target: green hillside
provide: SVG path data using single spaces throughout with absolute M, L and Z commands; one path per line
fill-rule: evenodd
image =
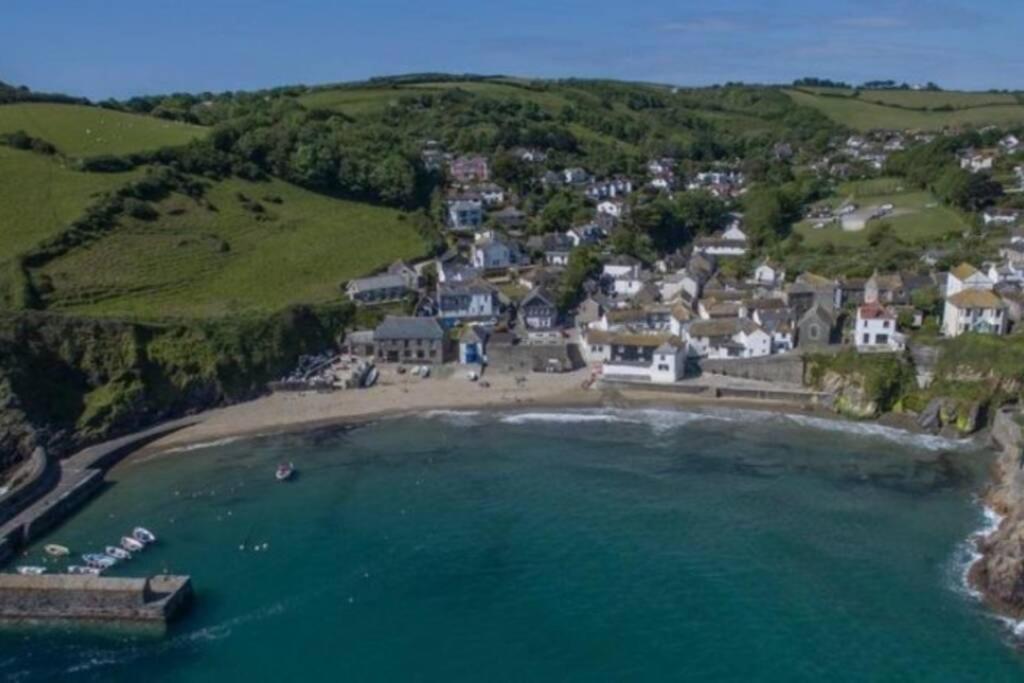
M 861 131 L 876 129 L 905 129 L 938 130 L 950 127 L 996 125 L 1018 125 L 1024 123 L 1024 104 L 1018 103 L 1012 95 L 981 93 L 958 93 L 915 91 L 864 91 L 853 97 L 852 92 L 833 89 L 820 89 L 809 91 L 789 89 L 785 91 L 797 104 L 815 108 L 837 123 Z
M 205 134 L 204 128 L 179 122 L 80 105 L 44 103 L 21 103 L 0 106 L 0 134 L 23 130 L 33 137 L 41 138 L 53 144 L 63 153 L 74 156 L 88 156 L 104 154 L 125 154 L 184 144 Z
M 58 159 L 0 146 L 0 263 L 22 252 L 57 233 L 69 223 L 80 216 L 99 193 L 111 190 L 138 176 L 137 172 L 117 174 L 84 173 L 71 170 Z
M 903 241 L 916 244 L 933 244 L 951 233 L 961 234 L 969 228 L 959 213 L 939 202 L 930 192 L 911 189 L 900 178 L 884 178 L 847 182 L 840 185 L 834 196 L 820 203 L 836 208 L 845 201 L 851 201 L 861 207 L 869 207 L 893 204 L 894 212 L 882 219 L 870 222 L 865 229 L 858 231 L 844 231 L 839 225 L 832 223 L 822 228 L 814 228 L 814 220 L 804 220 L 794 225 L 794 230 L 803 236 L 804 244 L 810 247 L 822 246 L 827 243 L 840 247 L 867 247 L 871 226 L 884 222 L 892 226 L 893 233 Z
M 377 113 L 397 104 L 401 98 L 434 95 L 450 90 L 460 90 L 470 94 L 535 103 L 552 114 L 571 102 L 566 96 L 567 88 L 550 89 L 545 87 L 533 87 L 504 80 L 488 80 L 484 81 L 429 81 L 404 84 L 399 83 L 373 86 L 348 86 L 316 90 L 299 98 L 300 103 L 309 108 L 335 110 L 351 116 L 358 116 Z
M 160 215 L 151 221 L 122 218 L 119 227 L 91 244 L 74 249 L 32 273 L 34 283 L 44 294 L 46 308 L 83 314 L 136 316 L 146 318 L 169 316 L 218 316 L 231 313 L 273 311 L 293 303 L 319 303 L 340 299 L 339 283 L 368 273 L 397 259 L 423 256 L 426 248 L 410 217 L 396 210 L 329 198 L 277 180 L 263 183 L 233 179 L 215 183 L 199 201 L 175 193 L 155 205 Z

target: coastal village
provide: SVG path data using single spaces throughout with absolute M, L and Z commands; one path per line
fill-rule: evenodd
M 810 271 L 788 272 L 784 264 L 759 248 L 747 233 L 739 201 L 749 189 L 740 163 L 685 170 L 675 158 L 654 158 L 635 174 L 598 178 L 583 168 L 548 169 L 545 149 L 519 148 L 508 151 L 534 174 L 532 181 L 549 190 L 576 194 L 590 215 L 559 230 L 540 232 L 529 227 L 536 222 L 512 191 L 494 182 L 490 159 L 484 155 L 457 156 L 430 140 L 423 145 L 423 163 L 445 175 L 444 220 L 449 248 L 442 254 L 418 263 L 396 262 L 384 272 L 344 283 L 344 294 L 364 309 L 379 311 L 380 323 L 348 334 L 344 351 L 400 370 L 455 363 L 466 367 L 473 380 L 489 371 L 552 373 L 587 368 L 590 380 L 674 385 L 704 372 L 772 380 L 779 359 L 809 353 L 903 354 L 918 333 L 948 339 L 970 332 L 997 335 L 1012 334 L 1024 311 L 1024 210 L 985 205 L 974 218 L 981 233 L 998 244 L 998 259 L 942 265 L 953 250 L 944 245 L 922 250 L 915 268 L 891 272 L 870 263 L 859 266 L 867 275 L 823 275 Z M 712 233 L 698 236 L 679 250 L 647 260 L 617 250 L 617 232 L 650 201 L 685 193 L 706 193 L 730 208 Z M 827 155 L 809 162 L 808 169 L 831 182 L 880 176 L 891 153 L 932 142 L 937 134 L 906 131 L 883 131 L 834 140 Z M 892 204 L 843 203 L 809 205 L 804 216 L 813 231 L 862 232 L 902 212 Z M 1024 190 L 1024 146 L 1014 134 L 1005 134 L 989 149 L 962 149 L 959 165 L 973 174 L 991 174 L 995 163 L 1013 168 L 1006 198 Z M 792 146 L 780 143 L 773 152 L 781 162 L 795 158 Z M 591 261 L 584 270 L 572 262 L 584 253 Z

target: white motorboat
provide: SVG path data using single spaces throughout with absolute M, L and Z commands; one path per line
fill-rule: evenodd
M 39 566 L 23 565 L 16 568 L 17 573 L 23 575 L 39 575 L 43 574 L 47 571 L 47 567 Z
M 128 551 L 122 548 L 115 546 L 107 546 L 104 550 L 105 554 L 121 561 L 128 560 L 132 557 Z
M 74 575 L 88 575 L 97 576 L 101 574 L 103 570 L 101 568 L 97 567 L 78 565 L 71 565 L 67 567 L 67 573 Z
M 142 527 L 136 527 L 132 533 L 132 537 L 136 540 L 146 545 L 156 542 L 157 538 L 152 532 Z
M 49 555 L 55 557 L 61 557 L 70 555 L 70 549 L 65 546 L 57 544 L 48 544 L 44 546 L 44 551 Z
M 107 569 L 114 566 L 117 562 L 116 558 L 104 554 L 94 553 L 92 554 L 85 554 L 81 557 L 88 567 L 93 567 L 101 569 Z
M 140 541 L 134 538 L 127 536 L 121 538 L 120 545 L 124 550 L 131 552 L 138 552 L 144 549 L 145 545 Z
M 293 476 L 295 469 L 294 464 L 290 462 L 288 463 L 282 463 L 278 465 L 275 474 L 275 478 L 279 481 L 287 481 Z

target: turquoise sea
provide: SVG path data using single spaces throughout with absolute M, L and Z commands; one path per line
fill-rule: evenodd
M 567 410 L 529 413 L 448 413 L 381 421 L 360 427 L 209 445 L 119 467 L 109 490 L 45 541 L 63 543 L 80 552 L 101 548 L 138 523 L 158 533 L 160 543 L 124 567 L 123 573 L 181 572 L 193 575 L 197 593 L 193 609 L 164 636 L 106 629 L 22 628 L 0 630 L 0 680 L 13 681 L 1017 681 L 1024 679 L 1024 659 L 1004 625 L 985 611 L 961 585 L 969 535 L 985 523 L 975 495 L 983 488 L 990 456 L 972 447 L 878 428 L 739 411 L 700 413 L 669 410 Z M 274 482 L 274 466 L 290 459 L 301 473 L 290 483 Z

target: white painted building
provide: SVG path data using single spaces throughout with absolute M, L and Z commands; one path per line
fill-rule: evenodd
M 682 379 L 685 373 L 687 346 L 680 338 L 667 334 L 640 334 L 620 333 L 591 329 L 585 334 L 584 356 L 605 378 L 644 381 L 661 384 L 669 384 Z
M 867 303 L 858 307 L 855 323 L 855 345 L 858 351 L 876 351 L 880 350 L 901 351 L 905 348 L 905 337 L 897 331 L 897 315 L 889 309 L 877 303 Z

